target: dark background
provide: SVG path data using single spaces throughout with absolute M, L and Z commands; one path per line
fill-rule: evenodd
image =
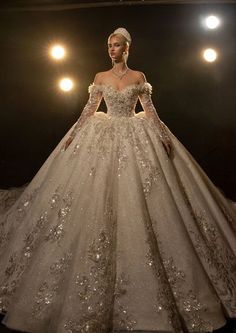
M 236 91 L 236 4 L 200 4 L 116 6 L 103 8 L 89 8 L 66 10 L 53 10 L 55 6 L 51 4 L 51 10 L 27 10 L 27 6 L 20 11 L 12 10 L 7 4 L 14 1 L 4 1 L 0 6 L 0 149 L 0 188 L 19 186 L 30 181 L 60 140 L 78 118 L 88 98 L 87 87 L 92 82 L 96 72 L 109 69 L 111 65 L 107 52 L 107 37 L 116 27 L 125 26 L 131 34 L 133 40 L 128 64 L 130 68 L 143 71 L 153 87 L 153 101 L 161 118 L 196 159 L 216 185 L 222 189 L 228 197 L 236 201 L 236 142 L 235 138 L 236 128 Z M 52 61 L 48 55 L 49 47 L 57 42 L 64 44 L 68 51 L 68 57 L 60 63 Z M 223 21 L 222 27 L 214 31 L 207 31 L 201 25 L 201 19 L 209 14 L 219 15 Z M 57 87 L 57 80 L 64 76 L 71 76 L 76 82 L 75 90 L 71 93 L 61 93 Z M 219 58 L 214 64 L 207 64 L 201 59 L 200 52 L 204 47 L 215 47 L 219 52 Z M 235 333 L 236 321 L 231 321 L 223 328 L 214 332 L 225 333 Z M 0 324 L 0 332 L 11 332 L 5 327 Z M 104 102 L 100 108 L 104 111 Z M 66 7 L 65 2 L 61 7 Z
M 116 28 L 122 26 L 127 28 L 133 38 L 128 63 L 130 68 L 142 71 L 146 74 L 147 79 L 153 86 L 153 101 L 160 117 L 175 135 L 190 152 L 215 184 L 223 190 L 228 197 L 236 201 L 236 142 L 235 138 L 236 128 L 236 91 L 236 4 L 199 4 L 118 6 L 98 8 L 87 8 L 57 11 L 0 11 L 0 34 L 1 56 L 0 77 L 0 188 L 19 186 L 31 180 L 48 156 L 79 116 L 88 98 L 88 85 L 93 82 L 96 72 L 111 68 L 111 61 L 107 54 L 107 37 Z M 55 62 L 48 55 L 49 47 L 56 42 L 64 44 L 68 51 L 68 56 L 63 62 Z M 201 19 L 211 13 L 219 16 L 223 21 L 222 25 L 214 31 L 204 29 L 201 25 Z M 71 76 L 76 82 L 73 93 L 61 93 L 57 86 L 58 79 L 64 76 Z M 215 47 L 219 53 L 219 59 L 214 63 L 209 64 L 202 60 L 200 53 L 204 47 Z M 99 109 L 104 111 L 104 103 Z

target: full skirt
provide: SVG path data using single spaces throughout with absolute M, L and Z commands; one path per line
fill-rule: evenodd
M 224 325 L 227 318 L 236 318 L 236 206 L 212 182 L 187 150 L 166 126 L 172 142 L 172 154 L 168 156 L 160 139 L 158 129 L 141 112 L 132 117 L 108 117 L 104 112 L 97 112 L 86 121 L 65 152 L 61 149 L 75 125 L 65 135 L 30 182 L 0 214 L 0 306 L 2 313 L 6 313 L 2 322 L 10 328 L 35 333 L 72 333 L 153 332 L 210 332 Z

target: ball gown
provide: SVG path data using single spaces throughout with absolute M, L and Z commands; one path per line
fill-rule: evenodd
M 159 118 L 151 98 L 152 88 L 150 82 L 131 84 L 119 91 L 110 85 L 92 83 L 89 87 L 89 98 L 77 122 L 70 128 L 33 178 L 0 214 L 0 310 L 5 315 L 2 322 L 10 328 L 26 332 L 39 333 L 62 333 L 165 332 L 210 332 L 225 325 L 227 318 L 236 318 L 236 205 L 216 187 L 190 153 Z M 164 146 L 165 134 L 171 139 L 172 153 L 168 155 Z M 107 113 L 98 110 L 102 97 L 106 101 Z M 143 110 L 136 114 L 135 105 L 140 100 Z M 66 150 L 64 144 L 71 134 L 73 140 Z

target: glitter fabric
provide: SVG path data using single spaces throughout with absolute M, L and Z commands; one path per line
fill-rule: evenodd
M 2 322 L 13 329 L 34 333 L 90 333 L 147 332 L 201 333 L 210 332 L 224 325 L 227 317 L 236 317 L 236 206 L 218 190 L 191 155 L 163 122 L 159 118 L 151 99 L 152 87 L 148 82 L 142 84 L 132 84 L 119 91 L 110 85 L 89 85 L 89 99 L 79 119 L 64 136 L 29 184 L 17 195 L 1 192 L 0 237 L 0 308 L 2 313 L 7 313 Z M 171 141 L 173 153 L 168 157 L 162 140 Z M 103 97 L 107 106 L 107 114 L 98 110 Z M 65 151 L 61 148 L 70 135 L 74 139 Z M 136 113 L 135 108 L 139 99 L 143 108 L 142 112 Z

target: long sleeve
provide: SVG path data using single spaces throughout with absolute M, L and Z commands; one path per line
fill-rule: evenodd
M 70 135 L 71 138 L 74 138 L 77 132 L 82 126 L 85 121 L 96 112 L 101 102 L 102 98 L 102 90 L 101 90 L 99 85 L 95 85 L 94 83 L 88 87 L 89 97 L 88 101 L 85 106 L 81 114 L 72 131 Z
M 140 91 L 139 95 L 139 99 L 145 113 L 146 117 L 153 121 L 153 122 L 158 128 L 160 133 L 160 137 L 163 142 L 168 143 L 171 141 L 167 132 L 164 124 L 160 119 L 154 106 L 151 97 L 152 91 L 152 87 L 150 83 L 146 82 L 145 82 L 141 88 Z

